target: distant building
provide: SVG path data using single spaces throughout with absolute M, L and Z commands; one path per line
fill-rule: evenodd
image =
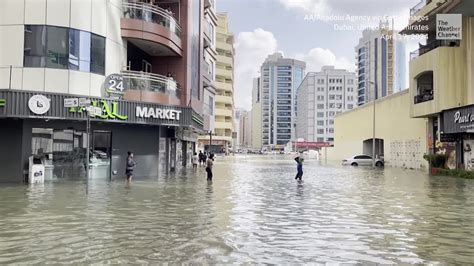
M 259 78 L 254 78 L 253 82 L 252 95 L 251 123 L 251 149 L 262 149 L 262 116 L 261 93 L 261 87 L 260 89 L 261 79 Z
M 247 111 L 243 111 L 241 114 L 239 124 L 239 134 L 240 132 L 239 139 L 239 143 L 240 149 L 247 149 L 251 147 L 251 113 Z
M 296 137 L 312 142 L 334 142 L 334 119 L 335 115 L 345 111 L 353 109 L 357 106 L 357 79 L 355 73 L 340 69 L 336 69 L 332 66 L 324 66 L 321 72 L 309 72 L 299 87 L 297 96 L 298 100 L 297 107 L 298 112 L 296 122 Z
M 387 22 L 381 22 L 378 30 L 364 30 L 358 44 L 355 48 L 357 65 L 358 85 L 358 106 L 372 101 L 376 98 L 382 98 L 407 88 L 406 83 L 406 79 L 407 71 L 406 67 L 405 44 L 398 36 L 398 32 L 391 29 L 391 25 Z
M 306 65 L 305 62 L 294 59 L 284 58 L 281 53 L 276 53 L 269 56 L 265 61 L 261 67 L 261 86 L 262 126 L 262 144 L 264 149 L 275 149 L 282 150 L 287 143 L 295 138 L 295 115 L 296 109 L 295 100 L 296 90 L 303 79 Z

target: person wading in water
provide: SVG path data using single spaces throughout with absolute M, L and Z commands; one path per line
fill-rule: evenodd
M 129 151 L 128 154 L 126 165 L 126 173 L 127 181 L 129 182 L 132 180 L 133 176 L 133 172 L 136 165 L 136 163 L 133 158 L 134 156 L 134 154 L 133 153 Z
M 206 165 L 207 179 L 208 181 L 212 181 L 213 175 L 212 170 L 214 162 L 214 154 L 212 153 L 210 153 L 209 158 L 207 160 Z
M 301 157 L 299 156 L 294 159 L 297 163 L 297 173 L 295 179 L 300 181 L 302 180 L 303 172 L 303 165 L 304 159 Z

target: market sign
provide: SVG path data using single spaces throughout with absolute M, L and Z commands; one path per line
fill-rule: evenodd
M 461 133 L 470 132 L 474 132 L 474 105 L 465 106 L 465 107 L 448 110 L 443 112 L 443 133 L 446 134 Z
M 96 107 L 94 108 L 87 109 L 88 107 L 89 106 L 73 107 L 69 108 L 69 112 L 73 112 L 71 113 L 77 112 L 82 113 L 87 111 L 88 110 L 91 115 L 92 118 L 97 117 L 95 118 L 110 119 L 127 120 L 128 116 L 119 114 L 118 107 L 118 102 L 109 102 L 104 100 L 98 101 L 92 100 L 91 103 L 90 107 Z M 101 108 L 101 112 L 97 111 L 96 112 L 97 108 Z
M 78 121 L 87 119 L 89 113 L 92 120 L 97 120 L 105 122 L 127 124 L 156 125 L 179 127 L 185 127 L 196 132 L 203 130 L 202 117 L 190 107 L 141 102 L 118 100 L 107 98 L 73 96 L 69 94 L 53 93 L 45 92 L 40 95 L 36 92 L 32 91 L 27 91 L 0 89 L 0 118 L 6 117 L 63 120 Z M 88 106 L 92 106 L 89 112 L 87 111 Z M 8 102 L 8 105 L 1 104 Z

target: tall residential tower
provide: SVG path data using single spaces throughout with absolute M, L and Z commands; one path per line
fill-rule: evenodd
M 306 64 L 302 61 L 283 57 L 281 53 L 277 53 L 269 55 L 261 67 L 261 84 L 262 118 L 262 144 L 265 149 L 283 149 L 288 142 L 295 138 L 295 117 L 296 107 L 295 102 L 296 90 L 303 81 Z
M 406 65 L 405 46 L 404 41 L 400 40 L 398 33 L 391 29 L 389 22 L 381 22 L 377 30 L 368 29 L 364 30 L 358 44 L 355 49 L 356 53 L 356 61 L 358 80 L 358 106 L 372 101 L 376 98 L 382 98 L 407 88 L 406 81 L 407 70 Z

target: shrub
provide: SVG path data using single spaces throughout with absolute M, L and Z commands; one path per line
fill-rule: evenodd
M 445 164 L 447 160 L 447 156 L 443 154 L 426 154 L 422 157 L 427 161 L 430 162 L 432 167 L 440 168 L 444 168 Z
M 468 179 L 474 179 L 474 172 L 461 169 L 452 169 L 454 170 L 446 169 L 442 169 L 435 175 L 440 176 L 451 176 L 463 178 Z

